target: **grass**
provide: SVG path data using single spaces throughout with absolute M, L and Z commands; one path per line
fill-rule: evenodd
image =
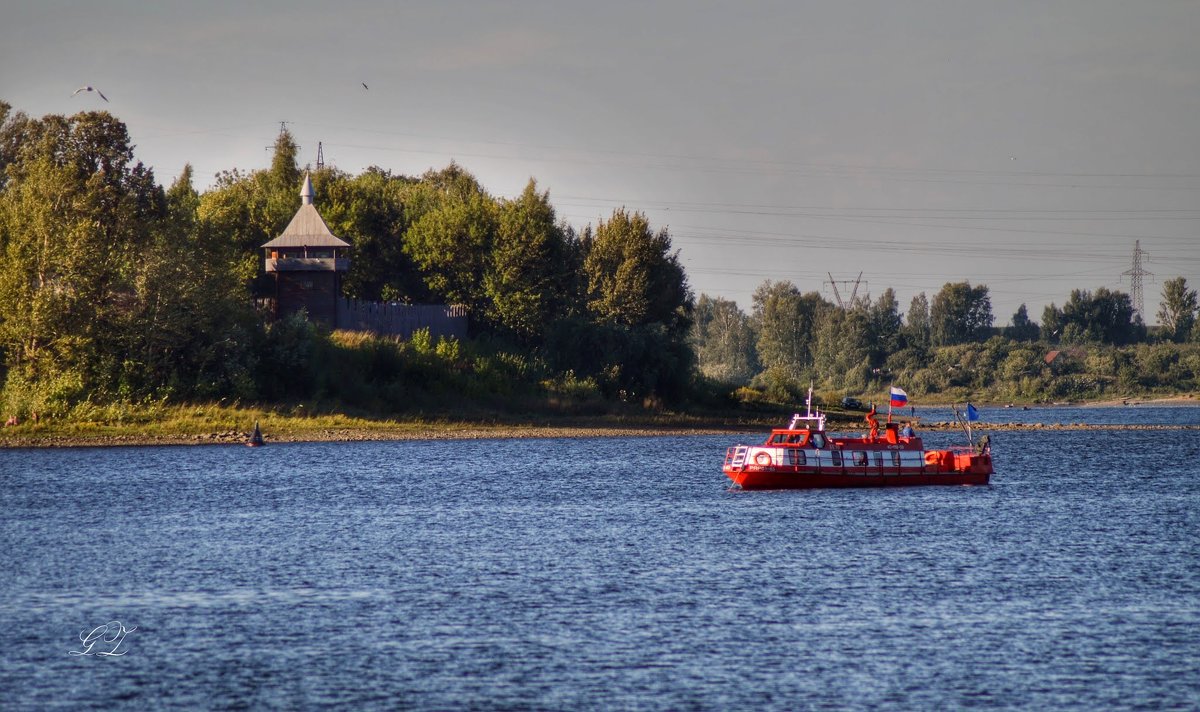
M 759 429 L 776 425 L 787 416 L 780 413 L 742 412 L 692 414 L 682 413 L 656 413 L 633 408 L 599 414 L 476 414 L 471 417 L 455 418 L 444 414 L 389 417 L 340 412 L 312 404 L 268 405 L 219 402 L 215 403 L 79 406 L 67 418 L 31 420 L 0 429 L 0 447 L 208 442 L 242 442 L 257 422 L 269 440 L 286 441 L 345 439 L 407 439 L 447 437 L 544 435 L 556 432 L 644 432 Z

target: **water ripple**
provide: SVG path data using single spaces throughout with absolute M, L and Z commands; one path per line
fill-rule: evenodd
M 0 672 L 5 709 L 218 708 L 608 709 L 987 708 L 1086 709 L 1195 708 L 1200 696 L 1200 485 L 1196 443 L 1174 431 L 1077 431 L 995 433 L 997 473 L 991 486 L 844 491 L 744 492 L 730 488 L 719 469 L 722 453 L 741 436 L 553 440 L 271 445 L 258 451 L 234 447 L 0 451 L 6 511 L 0 522 L 0 608 L 10 631 Z M 69 656 L 85 632 L 115 619 L 131 627 L 119 657 Z M 954 433 L 932 433 L 935 446 L 954 441 Z M 1198 408 L 1171 416 L 1196 419 Z

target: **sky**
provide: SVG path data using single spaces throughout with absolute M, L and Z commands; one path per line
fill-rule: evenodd
M 903 313 L 916 293 L 932 296 L 948 281 L 988 285 L 997 326 L 1007 324 L 1020 303 L 1037 322 L 1046 303 L 1064 304 L 1073 288 L 1130 290 L 1135 241 L 1141 241 L 1145 321 L 1154 325 L 1164 280 L 1183 276 L 1194 289 L 1200 279 L 1200 2 L 1086 0 L 989 2 L 799 1 L 348 1 L 266 0 L 254 2 L 0 0 L 0 99 L 31 116 L 107 109 L 128 125 L 137 156 L 167 186 L 191 163 L 198 191 L 210 187 L 219 171 L 266 169 L 282 124 L 297 139 L 301 163 L 315 164 L 320 143 L 325 164 L 355 175 L 372 165 L 410 176 L 458 162 L 498 198 L 515 197 L 534 178 L 564 220 L 578 228 L 606 219 L 619 207 L 644 212 L 655 229 L 667 228 L 695 293 L 731 299 L 750 312 L 753 292 L 766 281 L 787 281 L 832 300 L 895 291 Z

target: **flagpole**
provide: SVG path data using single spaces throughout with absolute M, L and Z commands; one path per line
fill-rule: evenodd
M 894 387 L 894 383 L 889 385 L 889 393 L 888 395 L 889 407 L 887 419 L 887 423 L 892 423 L 892 388 Z
M 952 409 L 957 422 L 964 431 L 968 438 L 968 446 L 974 447 L 969 428 L 964 418 L 962 418 L 956 404 L 952 404 Z

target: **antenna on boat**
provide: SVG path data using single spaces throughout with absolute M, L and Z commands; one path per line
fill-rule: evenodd
M 970 447 L 974 448 L 974 443 L 970 428 L 969 422 L 965 421 L 961 416 L 960 411 L 955 403 L 952 408 L 956 421 L 963 430 L 966 436 Z
M 819 407 L 814 411 L 812 404 L 813 398 L 813 387 L 810 383 L 806 399 L 806 413 L 803 417 L 798 413 L 794 414 L 787 429 L 794 430 L 801 421 L 806 422 L 808 428 L 812 429 L 812 422 L 816 421 L 818 431 L 824 431 L 825 415 L 820 412 Z

